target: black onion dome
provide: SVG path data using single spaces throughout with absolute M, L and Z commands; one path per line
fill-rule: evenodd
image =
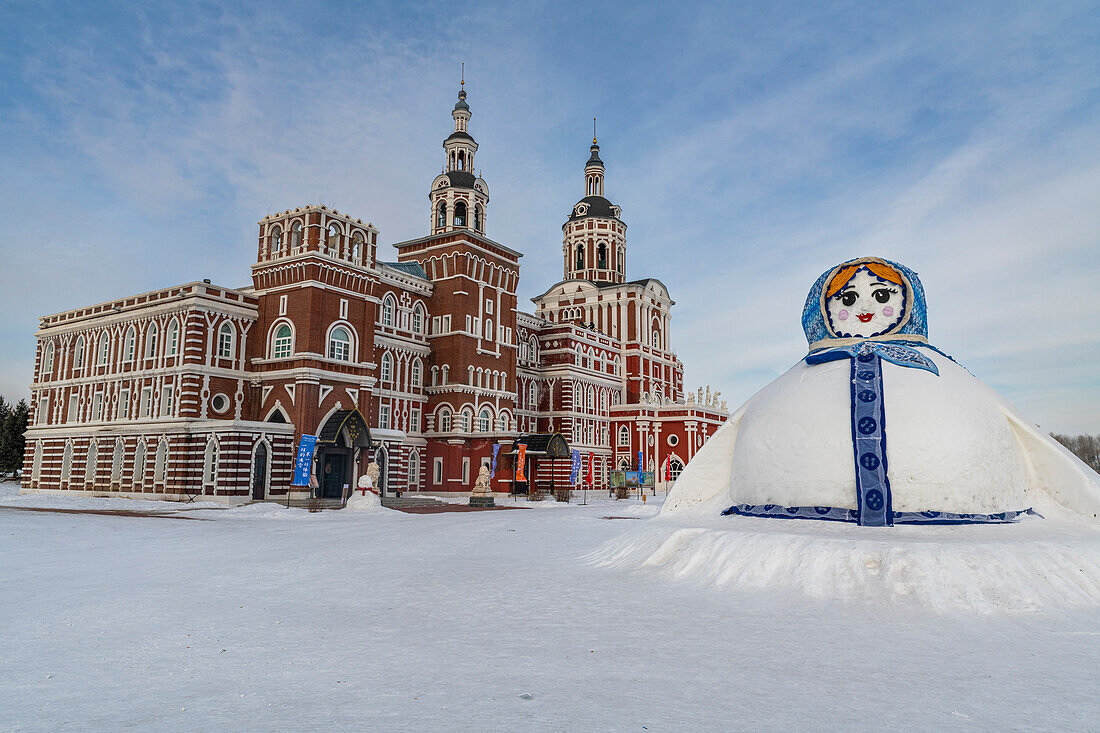
M 458 96 L 458 100 L 453 108 L 456 110 L 460 110 L 469 111 L 469 107 L 465 100 L 467 95 L 465 91 L 461 90 Z
M 460 131 L 456 131 L 449 135 L 446 141 L 455 140 L 467 140 L 473 142 L 474 138 L 466 132 Z
M 587 166 L 597 165 L 601 167 L 604 166 L 603 162 L 599 156 L 599 146 L 594 143 L 591 147 L 591 155 L 586 165 Z
M 574 207 L 569 216 L 569 220 L 573 220 L 588 217 L 618 218 L 617 214 L 613 211 L 613 204 L 607 199 L 601 196 L 592 195 L 582 198 Z M 577 214 L 577 206 L 584 203 L 587 207 L 585 214 Z
M 467 171 L 454 170 L 456 171 L 449 171 L 445 174 L 448 178 L 452 187 L 468 188 L 471 189 L 475 188 L 476 176 Z

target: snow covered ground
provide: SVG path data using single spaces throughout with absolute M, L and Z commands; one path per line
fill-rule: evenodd
M 847 546 L 890 565 L 892 536 L 911 551 L 960 544 L 977 563 L 992 541 L 937 527 L 938 535 L 860 533 L 853 527 L 748 519 L 723 536 L 720 520 L 689 535 L 663 520 L 650 521 L 658 506 L 597 498 L 590 506 L 518 503 L 528 510 L 412 515 L 390 511 L 310 513 L 266 504 L 226 510 L 188 507 L 177 515 L 202 520 L 21 511 L 9 507 L 178 509 L 161 503 L 15 496 L 7 483 L 0 505 L 0 730 L 309 730 L 323 728 L 396 731 L 507 730 L 1089 730 L 1100 720 L 1100 607 L 1057 595 L 1037 604 L 921 603 L 935 589 L 934 578 L 913 583 L 909 593 L 884 592 L 894 585 L 778 582 L 794 558 Z M 1020 539 L 1091 551 L 1092 529 L 1034 523 L 1004 528 Z M 761 555 L 779 557 L 767 583 L 747 583 L 715 572 L 716 564 L 768 563 Z

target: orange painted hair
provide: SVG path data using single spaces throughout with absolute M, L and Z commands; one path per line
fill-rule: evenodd
M 890 282 L 900 285 L 904 285 L 902 277 L 894 268 L 884 263 L 872 262 L 862 262 L 842 268 L 832 279 L 829 283 L 826 292 L 826 298 L 830 297 L 846 285 L 851 279 L 860 267 L 865 267 L 878 277 Z

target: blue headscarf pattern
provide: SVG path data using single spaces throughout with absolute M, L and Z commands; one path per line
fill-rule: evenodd
M 911 303 L 908 321 L 898 330 L 889 335 L 899 337 L 907 334 L 927 338 L 927 308 L 923 286 L 916 272 L 895 262 L 875 257 L 860 257 L 840 264 L 821 274 L 809 291 L 802 315 L 802 324 L 808 343 L 812 347 L 819 342 L 839 338 L 829 332 L 823 310 L 822 293 L 835 273 L 846 267 L 866 262 L 880 262 L 888 265 L 903 275 L 908 284 L 906 298 Z M 827 346 L 823 343 L 818 348 Z

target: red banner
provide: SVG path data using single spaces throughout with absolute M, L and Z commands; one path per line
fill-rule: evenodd
M 588 458 L 588 463 L 587 482 L 590 487 L 594 485 L 594 454 L 590 451 Z
M 518 481 L 526 482 L 527 480 L 524 473 L 524 469 L 526 449 L 526 445 L 520 444 L 517 449 L 516 470 L 515 480 Z

